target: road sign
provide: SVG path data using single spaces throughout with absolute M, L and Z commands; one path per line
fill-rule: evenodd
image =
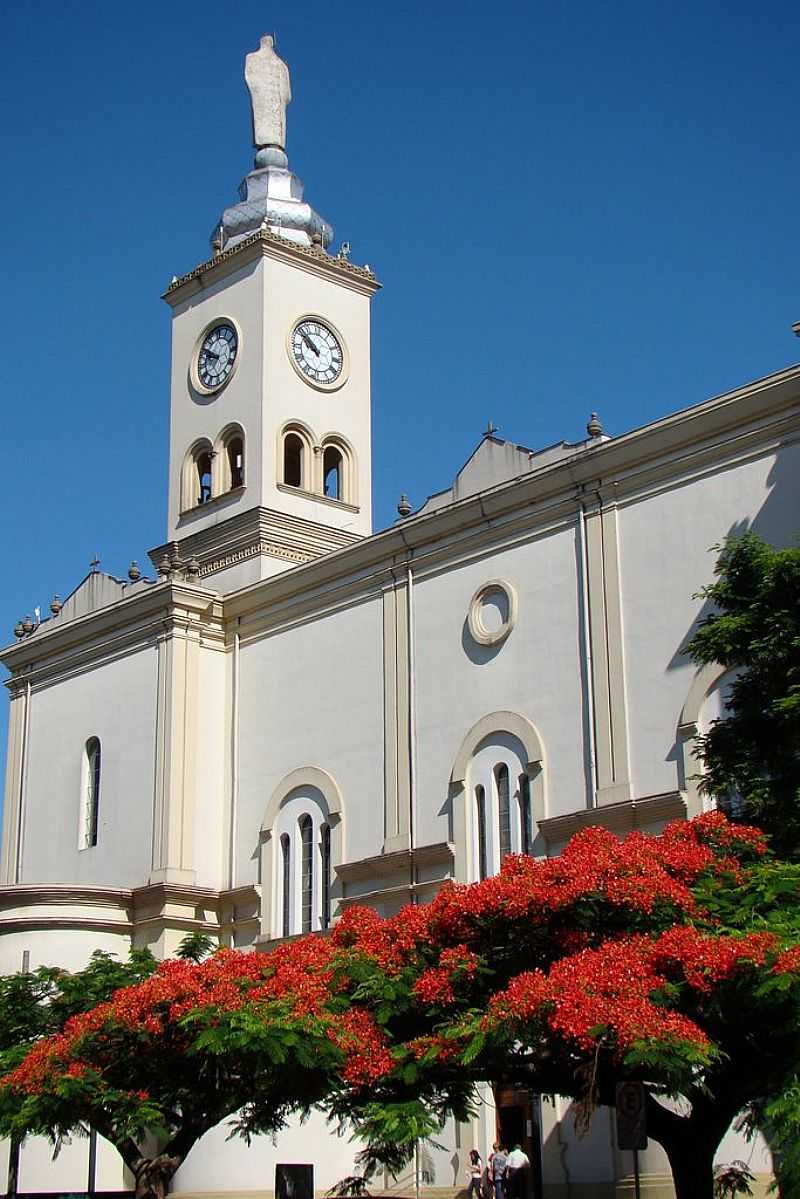
M 647 1147 L 645 1090 L 642 1083 L 634 1082 L 617 1083 L 616 1093 L 617 1143 L 620 1150 L 641 1150 Z

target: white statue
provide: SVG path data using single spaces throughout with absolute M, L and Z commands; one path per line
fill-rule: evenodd
M 256 147 L 275 146 L 285 150 L 286 140 L 286 107 L 291 99 L 290 77 L 288 67 L 273 49 L 273 36 L 265 35 L 260 40 L 259 50 L 247 54 L 245 61 L 245 80 L 251 96 L 253 143 Z

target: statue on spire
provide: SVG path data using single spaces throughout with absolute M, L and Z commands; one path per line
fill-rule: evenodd
M 287 65 L 275 52 L 272 35 L 263 35 L 260 40 L 259 49 L 247 54 L 245 61 L 245 79 L 251 98 L 253 144 L 259 150 L 265 147 L 276 147 L 283 151 L 286 145 L 286 108 L 291 99 L 290 75 Z

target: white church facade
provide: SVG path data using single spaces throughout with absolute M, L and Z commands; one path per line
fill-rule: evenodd
M 124 956 L 131 944 L 168 956 L 187 932 L 198 929 L 241 949 L 328 926 L 352 902 L 385 912 L 430 900 L 447 878 L 469 881 L 496 871 L 506 851 L 555 855 L 572 833 L 588 824 L 654 830 L 701 809 L 692 739 L 720 711 L 720 672 L 696 669 L 682 652 L 703 605 L 695 593 L 711 576 L 714 546 L 730 532 L 753 528 L 774 543 L 792 543 L 800 509 L 800 367 L 791 368 L 612 439 L 592 420 L 585 441 L 530 451 L 488 433 L 450 487 L 382 532 L 371 531 L 370 311 L 379 283 L 371 270 L 329 252 L 333 231 L 308 205 L 285 157 L 284 102 L 266 105 L 285 69 L 266 38 L 247 62 L 258 153 L 239 200 L 218 222 L 212 257 L 170 285 L 164 297 L 172 313 L 171 436 L 166 540 L 151 553 L 155 577 L 119 580 L 96 570 L 42 623 L 19 622 L 14 643 L 2 651 L 11 703 L 0 885 L 0 971 L 10 972 L 47 963 L 79 968 L 97 947 Z M 589 1139 L 575 1140 L 564 1104 L 509 1093 L 488 1099 L 475 1126 L 444 1129 L 445 1150 L 424 1151 L 418 1164 L 425 1191 L 451 1195 L 464 1184 L 468 1149 L 490 1147 L 497 1119 L 527 1142 L 546 1196 L 614 1196 L 629 1188 L 631 1157 L 615 1150 L 610 1119 L 598 1119 Z M 320 1190 L 352 1170 L 353 1146 L 318 1121 L 247 1149 L 216 1129 L 193 1150 L 172 1184 L 181 1195 L 267 1193 L 278 1161 L 314 1161 Z M 75 1140 L 53 1164 L 45 1146 L 32 1142 L 21 1151 L 19 1191 L 86 1190 L 86 1144 Z M 125 1190 L 124 1169 L 110 1146 L 100 1147 L 97 1190 Z M 665 1158 L 654 1145 L 642 1164 L 649 1194 L 670 1194 Z M 754 1172 L 766 1174 L 769 1160 L 756 1146 Z M 752 1152 L 739 1144 L 724 1160 Z

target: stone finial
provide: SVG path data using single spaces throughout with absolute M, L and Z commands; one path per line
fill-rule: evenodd
M 170 571 L 170 557 L 165 553 L 160 558 L 156 567 L 159 578 L 165 578 L 169 577 Z
M 49 605 L 51 613 L 56 617 L 62 609 L 62 602 L 58 594 L 54 594 Z
M 135 582 L 141 578 L 141 573 L 138 562 L 136 560 L 132 560 L 129 566 L 127 574 L 130 581 Z
M 586 430 L 590 438 L 595 439 L 603 434 L 603 427 L 596 412 L 592 412 L 586 427 Z
M 24 634 L 28 635 L 33 631 L 35 626 L 33 621 L 30 615 L 26 615 L 22 622 L 22 626 Z
M 193 555 L 185 565 L 185 574 L 188 582 L 197 583 L 200 578 L 200 564 L 198 558 Z
M 412 508 L 409 498 L 405 493 L 402 493 L 397 504 L 397 511 L 400 517 L 404 519 L 411 514 Z
M 21 639 L 25 634 L 25 629 L 22 621 L 18 620 L 13 629 L 14 635 L 17 639 Z

